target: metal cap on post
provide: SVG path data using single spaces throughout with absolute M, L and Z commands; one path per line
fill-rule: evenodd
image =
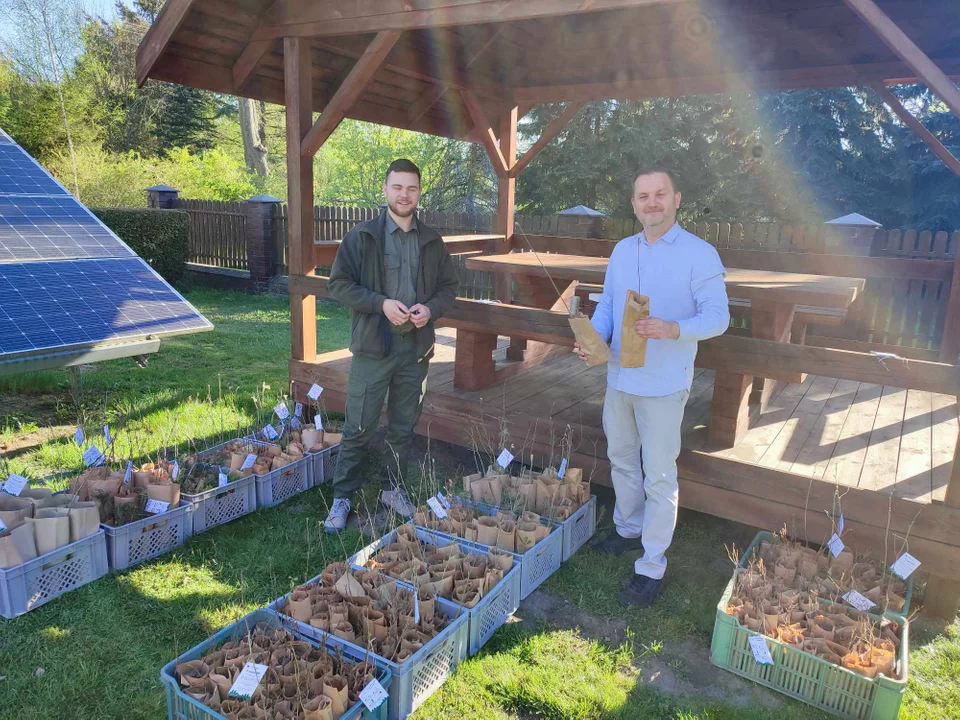
M 166 185 L 160 184 L 147 189 L 147 204 L 148 208 L 159 209 L 171 209 L 176 207 L 176 202 L 178 199 L 179 190 Z
M 278 198 L 263 193 L 248 199 L 245 204 L 245 227 L 248 269 L 250 273 L 250 284 L 249 291 L 255 294 L 268 291 L 271 281 L 277 274 L 277 264 L 280 257 L 276 247 L 274 228 L 274 208 L 279 206 L 282 201 Z

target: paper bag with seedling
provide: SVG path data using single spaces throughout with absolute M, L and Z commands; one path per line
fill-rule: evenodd
M 647 338 L 639 336 L 636 332 L 635 325 L 637 321 L 649 318 L 650 314 L 650 298 L 632 290 L 628 290 L 623 313 L 621 335 L 620 358 L 620 366 L 624 368 L 636 368 L 643 367 L 645 363 L 647 344 Z

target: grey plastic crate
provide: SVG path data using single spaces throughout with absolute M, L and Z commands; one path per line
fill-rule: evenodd
M 471 656 L 477 653 L 499 627 L 518 609 L 520 599 L 521 557 L 513 552 L 514 565 L 493 590 L 472 608 L 463 608 L 469 613 L 470 623 L 468 651 Z M 487 546 L 422 528 L 416 527 L 417 536 L 421 541 L 429 544 L 441 546 L 456 542 L 465 553 L 489 554 Z M 359 569 L 382 548 L 396 540 L 396 530 L 370 544 L 348 559 L 348 564 Z
M 105 524 L 100 525 L 106 535 L 109 564 L 110 570 L 114 572 L 122 570 L 155 557 L 183 544 L 192 534 L 192 512 L 194 506 L 182 499 L 180 505 L 174 509 L 117 527 Z
M 596 533 L 596 514 L 597 498 L 592 494 L 590 500 L 563 522 L 563 552 L 562 561 L 566 561 L 571 557 Z
M 216 646 L 244 635 L 258 623 L 265 622 L 275 626 L 286 626 L 281 616 L 267 608 L 254 611 L 165 665 L 161 671 L 160 677 L 166 693 L 169 720 L 225 720 L 224 716 L 183 693 L 176 677 L 176 668 L 179 664 L 201 658 Z M 300 633 L 296 627 L 284 627 L 293 635 L 318 647 L 324 644 L 333 652 L 342 652 L 347 659 L 353 662 L 371 661 L 377 668 L 377 678 L 388 692 L 392 678 L 390 670 L 374 658 L 368 658 L 366 654 L 358 654 L 353 648 L 346 648 Z M 341 720 L 386 720 L 390 699 L 374 711 L 369 711 L 358 701 L 341 716 Z
M 562 525 L 546 518 L 541 518 L 541 524 L 551 528 L 550 534 L 525 553 L 517 554 L 521 562 L 520 600 L 525 599 L 551 575 L 560 568 L 563 550 L 563 530 Z M 490 516 L 495 516 L 499 510 L 509 510 L 509 508 L 502 508 L 457 497 L 457 501 L 464 507 L 469 507 Z M 447 533 L 439 533 L 454 539 L 458 536 Z
M 255 476 L 251 475 L 229 483 L 222 487 L 213 488 L 194 495 L 182 494 L 181 499 L 194 507 L 192 514 L 193 535 L 200 533 L 253 512 L 257 508 L 256 495 Z
M 303 457 L 285 466 L 269 472 L 263 475 L 256 475 L 256 485 L 257 505 L 262 508 L 275 506 L 295 495 L 303 492 L 310 488 L 308 481 L 307 457 Z
M 317 487 L 332 479 L 335 472 L 337 456 L 340 448 L 340 444 L 336 445 L 315 453 L 306 452 L 308 463 L 310 481 L 310 487 Z
M 397 663 L 386 659 L 360 646 L 319 630 L 282 613 L 288 596 L 283 596 L 267 607 L 282 617 L 286 627 L 312 639 L 323 640 L 370 658 L 379 666 L 386 666 L 392 673 L 391 685 L 388 689 L 389 697 L 388 720 L 403 720 L 423 704 L 446 680 L 465 657 L 467 652 L 469 633 L 469 615 L 461 606 L 442 598 L 436 598 L 435 607 L 453 619 L 450 625 L 403 663 Z M 318 576 L 308 582 L 318 582 Z M 404 582 L 399 585 L 410 588 Z
M 95 534 L 9 569 L 0 569 L 0 614 L 5 618 L 13 618 L 30 611 L 74 589 L 106 575 L 108 571 L 106 540 L 104 530 L 98 530 Z

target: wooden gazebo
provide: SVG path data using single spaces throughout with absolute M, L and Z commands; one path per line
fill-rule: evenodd
M 514 232 L 515 179 L 587 101 L 870 85 L 943 162 L 960 175 L 960 163 L 886 88 L 892 84 L 923 82 L 960 118 L 960 91 L 950 78 L 960 75 L 960 5 L 954 0 L 471 0 L 169 0 L 137 51 L 138 80 L 152 78 L 286 105 L 292 351 L 289 374 L 298 395 L 319 380 L 330 408 L 342 403 L 349 353 L 316 354 L 315 296 L 326 294 L 326 282 L 314 269 L 329 262 L 337 246 L 312 242 L 313 156 L 345 117 L 483 143 L 499 179 L 495 235 L 447 239 L 455 252 L 506 255 L 533 243 L 534 248 L 602 262 L 612 243 L 588 238 L 515 237 Z M 792 532 L 821 542 L 830 532 L 828 511 L 841 484 L 845 522 L 853 543 L 890 556 L 909 532 L 909 546 L 931 574 L 926 608 L 952 618 L 960 595 L 960 465 L 950 463 L 956 441 L 956 405 L 947 406 L 945 427 L 929 423 L 925 468 L 911 478 L 922 490 L 904 494 L 896 476 L 885 482 L 882 446 L 865 484 L 868 448 L 855 477 L 801 476 L 781 466 L 765 467 L 736 453 L 757 415 L 776 402 L 777 385 L 753 376 L 801 384 L 813 375 L 856 384 L 851 396 L 876 386 L 881 407 L 890 387 L 950 401 L 960 388 L 960 265 L 947 260 L 836 257 L 815 254 L 727 251 L 724 263 L 744 269 L 742 307 L 753 316 L 753 337 L 725 336 L 701 345 L 698 381 L 714 391 L 701 399 L 710 425 L 689 429 L 704 441 L 686 445 L 681 458 L 682 505 L 761 527 L 787 524 Z M 576 460 L 595 467 L 600 481 L 609 475 L 597 413 L 602 376 L 577 379 L 590 392 L 574 398 L 561 365 L 573 340 L 555 294 L 534 274 L 511 277 L 509 264 L 501 266 L 495 305 L 460 299 L 444 324 L 457 330 L 438 351 L 421 429 L 435 437 L 467 445 L 471 424 L 498 426 L 502 416 L 533 451 L 546 452 L 556 420 L 574 426 L 582 441 Z M 913 278 L 952 284 L 939 361 L 878 359 L 865 343 L 846 349 L 806 347 L 798 298 L 760 310 L 765 278 L 748 274 L 776 272 Z M 518 157 L 517 121 L 539 103 L 568 103 L 535 143 Z M 577 292 L 584 268 L 566 261 L 563 294 Z M 834 283 L 831 297 L 851 302 L 863 282 Z M 508 409 L 504 397 L 524 397 Z

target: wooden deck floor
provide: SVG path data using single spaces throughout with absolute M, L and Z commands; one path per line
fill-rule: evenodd
M 734 461 L 808 476 L 840 485 L 882 492 L 920 502 L 942 501 L 958 436 L 958 407 L 955 397 L 811 375 L 803 384 L 782 386 L 766 411 L 755 418 L 744 440 L 731 450 L 711 451 L 706 445 L 706 427 L 713 390 L 713 372 L 697 370 L 683 424 L 683 447 Z M 462 391 L 453 387 L 455 330 L 447 328 L 438 330 L 438 346 L 428 380 L 428 390 L 447 396 L 478 402 L 494 410 L 521 411 L 526 415 L 600 428 L 606 367 L 588 368 L 570 352 L 481 391 Z M 349 353 L 331 353 L 329 364 L 339 370 L 349 369 Z M 505 363 L 506 338 L 501 338 L 496 356 L 498 363 Z

